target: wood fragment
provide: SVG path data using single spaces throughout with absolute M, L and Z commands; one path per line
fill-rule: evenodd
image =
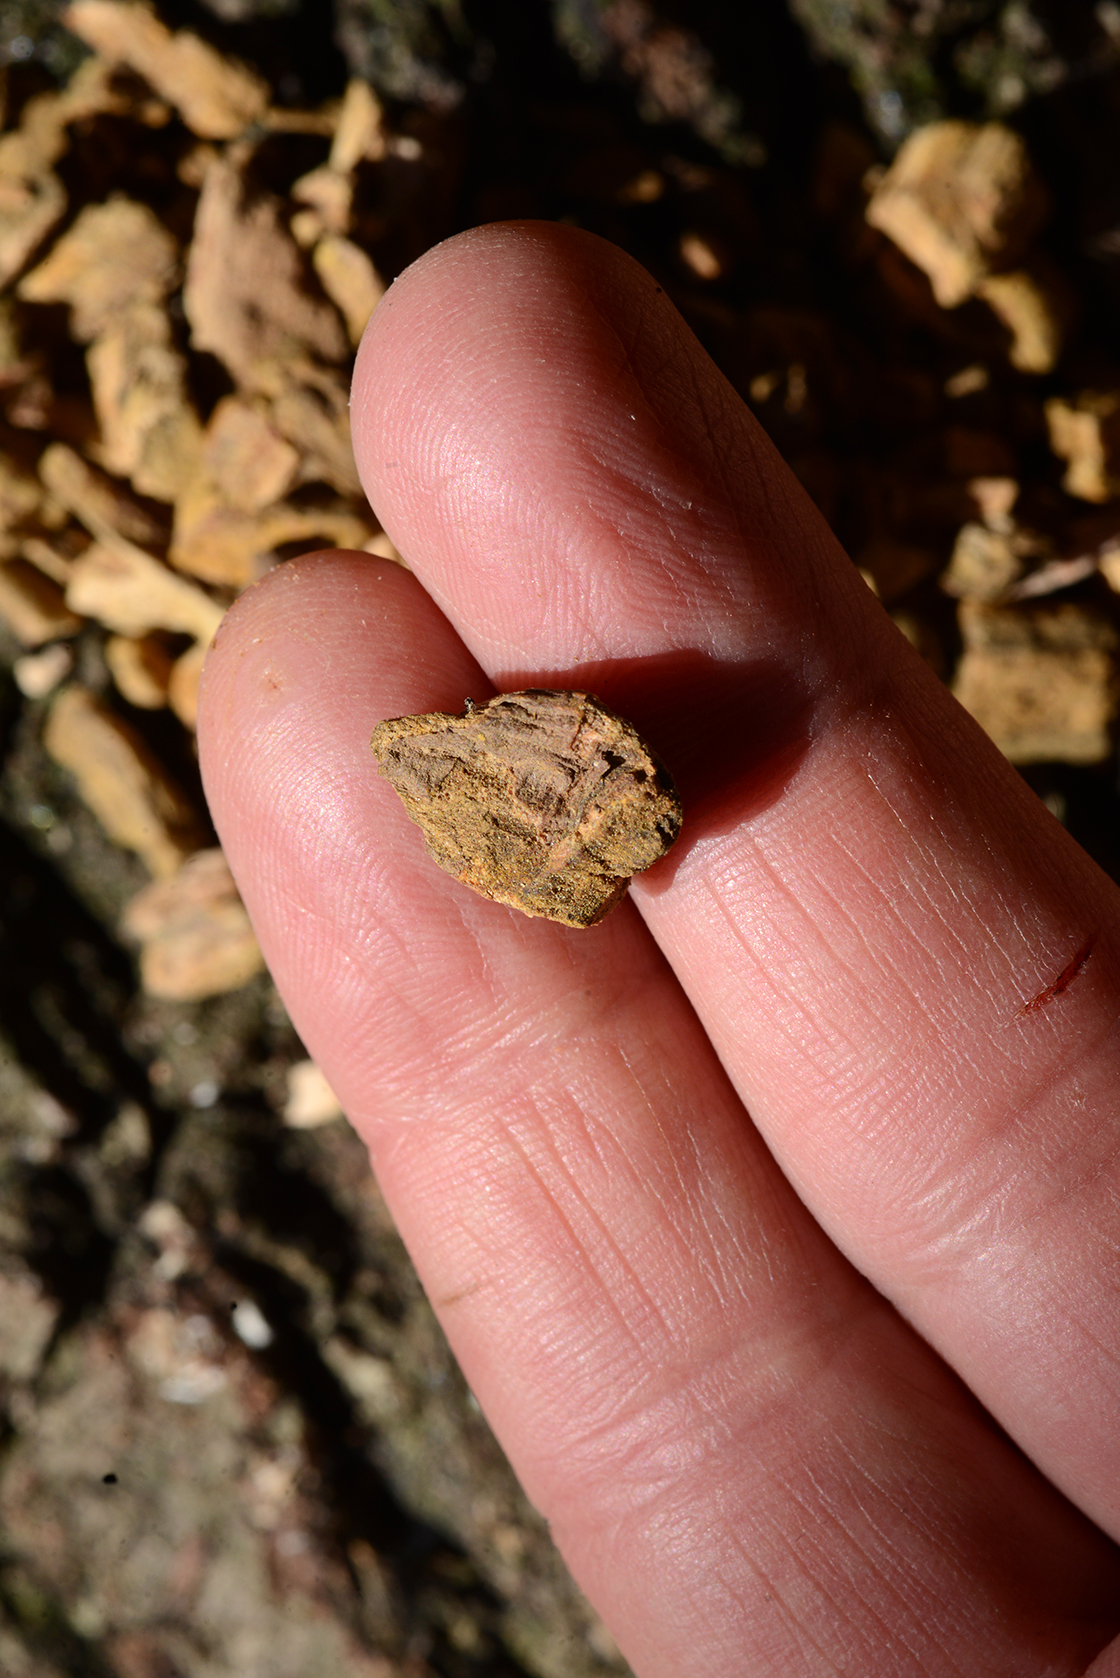
M 532 690 L 502 695 L 459 716 L 438 713 L 387 720 L 376 727 L 370 744 L 380 768 L 423 833 L 425 846 L 438 865 L 486 898 L 578 928 L 596 925 L 625 892 L 631 876 L 655 863 L 674 843 L 681 825 L 681 806 L 667 771 L 631 726 L 587 694 Z
M 990 530 L 1007 533 L 1015 528 L 1012 513 L 1020 494 L 1020 484 L 1014 477 L 995 475 L 976 475 L 969 479 L 966 488 L 981 522 Z
M 1105 503 L 1120 491 L 1120 390 L 1082 391 L 1074 400 L 1054 396 L 1044 404 L 1052 451 L 1068 463 L 1062 485 L 1069 495 L 1094 503 Z
M 0 450 L 0 533 L 7 534 L 33 519 L 39 511 L 42 500 L 42 489 L 38 481 L 11 457 Z
M 316 368 L 307 364 L 286 366 L 277 363 L 272 370 L 272 388 L 275 394 L 270 417 L 278 430 L 299 450 L 304 459 L 303 475 L 308 480 L 325 482 L 346 496 L 361 497 L 362 489 L 355 462 L 350 432 L 348 383 L 344 375 L 332 368 Z
M 323 165 L 296 180 L 291 189 L 291 196 L 297 203 L 306 205 L 316 212 L 323 227 L 343 235 L 349 228 L 353 194 L 353 183 L 349 176 L 343 174 L 327 165 Z
M 348 84 L 339 110 L 328 165 L 339 173 L 347 173 L 362 161 L 378 161 L 386 155 L 386 140 L 383 108 L 369 83 L 359 78 L 352 78 Z
M 142 550 L 119 539 L 114 542 L 95 542 L 72 564 L 65 598 L 72 611 L 94 619 L 117 634 L 138 637 L 158 629 L 187 634 L 205 643 L 210 641 L 223 615 L 223 608 L 196 584 L 180 576 Z
M 316 244 L 312 254 L 313 265 L 325 291 L 338 308 L 345 321 L 352 346 L 359 344 L 369 320 L 385 292 L 385 285 L 368 254 L 351 240 L 332 233 L 326 233 Z
M 287 1098 L 283 1111 L 284 1125 L 297 1129 L 316 1128 L 342 1117 L 342 1107 L 321 1069 L 314 1061 L 307 1059 L 293 1064 L 289 1069 L 287 1077 Z
M 91 534 L 103 540 L 118 536 L 146 548 L 166 546 L 168 530 L 124 485 L 93 467 L 74 450 L 62 443 L 51 443 L 39 460 L 39 474 L 43 484 L 63 507 L 82 523 Z
M 66 142 L 65 128 L 102 114 L 131 118 L 155 127 L 164 127 L 172 114 L 167 105 L 154 100 L 141 81 L 127 68 L 99 56 L 91 56 L 78 65 L 70 79 L 53 97 L 57 102 L 55 111 L 45 115 L 47 121 L 57 121 L 59 134 L 58 143 L 60 156 Z
M 57 688 L 71 673 L 74 661 L 72 649 L 64 643 L 57 642 L 18 657 L 13 663 L 12 672 L 16 684 L 25 697 L 35 700 L 44 698 Z
M 178 500 L 170 557 L 177 568 L 210 583 L 239 590 L 258 580 L 275 562 L 276 550 L 292 542 L 362 550 L 373 535 L 373 527 L 361 513 L 343 501 L 324 507 L 297 506 L 285 501 L 253 515 L 229 506 L 211 480 L 198 478 Z
M 276 431 L 259 407 L 232 395 L 221 400 L 214 409 L 204 435 L 201 464 L 230 508 L 254 514 L 281 500 L 293 488 L 300 475 L 300 458 L 296 448 Z
M 22 279 L 16 290 L 22 300 L 37 303 L 63 302 L 71 308 L 71 333 L 79 342 L 89 342 L 113 322 L 124 307 L 138 301 L 160 302 L 176 284 L 180 256 L 176 241 L 149 207 L 117 194 L 104 203 L 85 207 L 43 260 Z
M 1082 554 L 1048 561 L 1007 590 L 1005 598 L 1007 603 L 1041 597 L 1061 591 L 1087 579 L 1099 569 L 1103 572 L 1107 551 L 1103 554 L 1097 553 Z
M 394 563 L 408 568 L 404 559 L 385 531 L 379 531 L 359 546 L 361 550 L 377 557 L 386 559 Z
M 311 251 L 327 229 L 319 211 L 310 208 L 294 211 L 290 218 L 289 225 L 292 236 L 301 249 Z
M 1117 668 L 1117 632 L 1106 616 L 1092 606 L 1070 603 L 1001 607 L 964 599 L 958 613 L 964 649 L 952 686 L 955 695 L 1012 763 L 1059 762 L 1087 764 L 1104 761 L 1112 753 L 1112 736 L 1120 706 L 1120 675 Z
M 281 200 L 251 190 L 237 166 L 221 157 L 207 169 L 196 214 L 183 297 L 194 349 L 210 351 L 222 361 L 237 382 L 249 389 L 275 388 L 276 368 L 302 356 L 337 363 L 347 355 L 348 343 L 335 308 L 321 296 L 314 296 L 305 286 L 305 259 L 287 228 Z
M 62 690 L 52 704 L 44 733 L 44 745 L 49 754 L 73 775 L 83 801 L 115 842 L 135 852 L 153 875 L 163 878 L 175 872 L 186 856 L 198 849 L 201 835 L 197 816 L 186 798 L 133 730 L 83 688 L 73 685 Z
M 26 559 L 45 575 L 64 588 L 68 586 L 75 558 L 89 546 L 88 538 L 84 540 L 81 533 L 72 530 L 67 532 L 62 541 L 56 544 L 34 535 L 23 536 L 18 548 L 19 557 Z
M 18 128 L 0 136 L 0 286 L 6 285 L 18 274 L 66 209 L 66 191 L 52 168 L 65 150 L 64 122 L 60 112 L 60 95 L 46 93 L 27 102 Z
M 208 644 L 199 640 L 176 659 L 171 671 L 168 687 L 168 704 L 182 725 L 193 733 L 197 730 L 199 693 L 202 670 L 208 650 Z
M 1020 268 L 1007 273 L 988 275 L 977 284 L 976 292 L 991 308 L 1013 337 L 1008 353 L 1011 365 L 1024 372 L 1045 375 L 1053 370 L 1062 352 L 1068 310 L 1059 284 L 1051 276 L 1046 266 L 1036 259 Z
M 0 136 L 0 179 L 6 184 L 21 177 L 31 178 L 52 167 L 63 155 L 66 149 L 65 118 L 62 111 L 63 93 L 57 91 L 33 96 L 23 108 L 18 126 Z
M 258 75 L 235 63 L 189 31 L 170 32 L 149 7 L 130 0 L 74 0 L 62 16 L 64 24 L 105 60 L 129 65 L 180 112 L 187 127 L 203 139 L 232 139 L 265 113 L 268 102 L 268 86 Z
M 162 709 L 167 703 L 172 661 L 165 638 L 157 635 L 131 636 L 111 635 L 106 642 L 104 650 L 105 659 L 117 690 L 129 703 L 139 709 Z
M 0 617 L 23 646 L 33 648 L 59 638 L 75 635 L 81 627 L 80 620 L 68 607 L 59 585 L 23 559 L 16 558 L 0 565 Z
M 974 124 L 955 120 L 932 123 L 914 131 L 905 141 L 872 196 L 866 211 L 868 223 L 884 232 L 928 277 L 938 303 L 944 308 L 956 307 L 972 294 L 987 275 L 1017 267 L 1046 218 L 1050 200 L 1034 171 L 1023 139 L 1001 123 Z
M 87 361 L 95 409 L 101 431 L 100 460 L 112 473 L 129 478 L 140 494 L 171 501 L 194 472 L 201 445 L 201 425 L 187 395 L 186 362 L 174 345 L 169 319 L 161 307 L 138 300 L 119 312 L 88 348 Z
M 982 601 L 1000 601 L 1023 576 L 1027 562 L 1043 555 L 1045 551 L 1042 539 L 1033 533 L 1014 528 L 999 530 L 969 520 L 958 531 L 949 565 L 942 575 L 941 586 L 945 592 L 958 598 Z
M 211 848 L 188 857 L 170 878 L 154 882 L 133 896 L 122 917 L 122 930 L 141 945 L 140 970 L 142 987 L 149 994 L 173 1000 L 195 1000 L 237 989 L 263 968 L 263 957 L 221 849 Z
M 13 167 L 5 168 L 5 160 L 0 157 L 0 285 L 5 285 L 18 273 L 65 211 L 66 197 L 62 183 L 53 172 L 46 170 L 35 174 L 19 172 Z

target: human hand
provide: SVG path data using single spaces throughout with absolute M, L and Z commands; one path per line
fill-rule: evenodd
M 467 1378 L 573 1570 L 642 1678 L 1120 1675 L 1120 1539 L 1120 898 L 896 632 L 766 439 L 647 275 L 609 245 L 557 225 L 481 228 L 430 252 L 389 291 L 364 338 L 355 377 L 352 434 L 364 484 L 413 574 L 363 555 L 323 554 L 280 567 L 235 606 L 206 665 L 199 730 L 205 784 L 222 841 L 293 1019 L 355 1124 Z M 685 804 L 683 836 L 600 927 L 574 932 L 480 899 L 436 868 L 368 750 L 378 720 L 485 698 L 491 686 L 586 689 L 635 723 L 673 771 Z

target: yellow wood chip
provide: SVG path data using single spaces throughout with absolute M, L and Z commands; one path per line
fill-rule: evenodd
M 187 126 L 202 139 L 231 139 L 264 114 L 268 103 L 268 86 L 251 71 L 227 58 L 189 31 L 171 32 L 148 7 L 129 0 L 73 0 L 63 15 L 63 23 L 104 59 L 129 65 L 179 110 Z

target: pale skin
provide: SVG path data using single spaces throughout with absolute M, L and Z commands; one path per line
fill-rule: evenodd
M 279 568 L 234 607 L 205 668 L 200 723 L 203 772 L 220 836 L 293 1019 L 369 1147 L 376 1174 L 467 1377 L 560 1548 L 641 1678 L 1074 1678 L 1120 1678 L 1120 898 L 900 637 L 781 461 L 650 278 L 614 248 L 568 228 L 519 224 L 474 231 L 430 252 L 392 287 L 366 332 L 355 376 L 352 432 L 363 483 L 412 573 L 364 555 L 325 553 Z M 480 899 L 435 867 L 368 749 L 376 722 L 527 686 L 588 690 L 635 723 L 676 774 L 686 809 L 681 840 L 597 929 L 572 931 Z

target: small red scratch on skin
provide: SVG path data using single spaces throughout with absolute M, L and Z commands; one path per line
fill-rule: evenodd
M 1093 934 L 1086 942 L 1052 983 L 1030 1000 L 1024 1003 L 1017 1011 L 1016 1018 L 1022 1018 L 1028 1016 L 1042 1009 L 1070 986 L 1084 968 L 1092 952 L 1097 939 Z

